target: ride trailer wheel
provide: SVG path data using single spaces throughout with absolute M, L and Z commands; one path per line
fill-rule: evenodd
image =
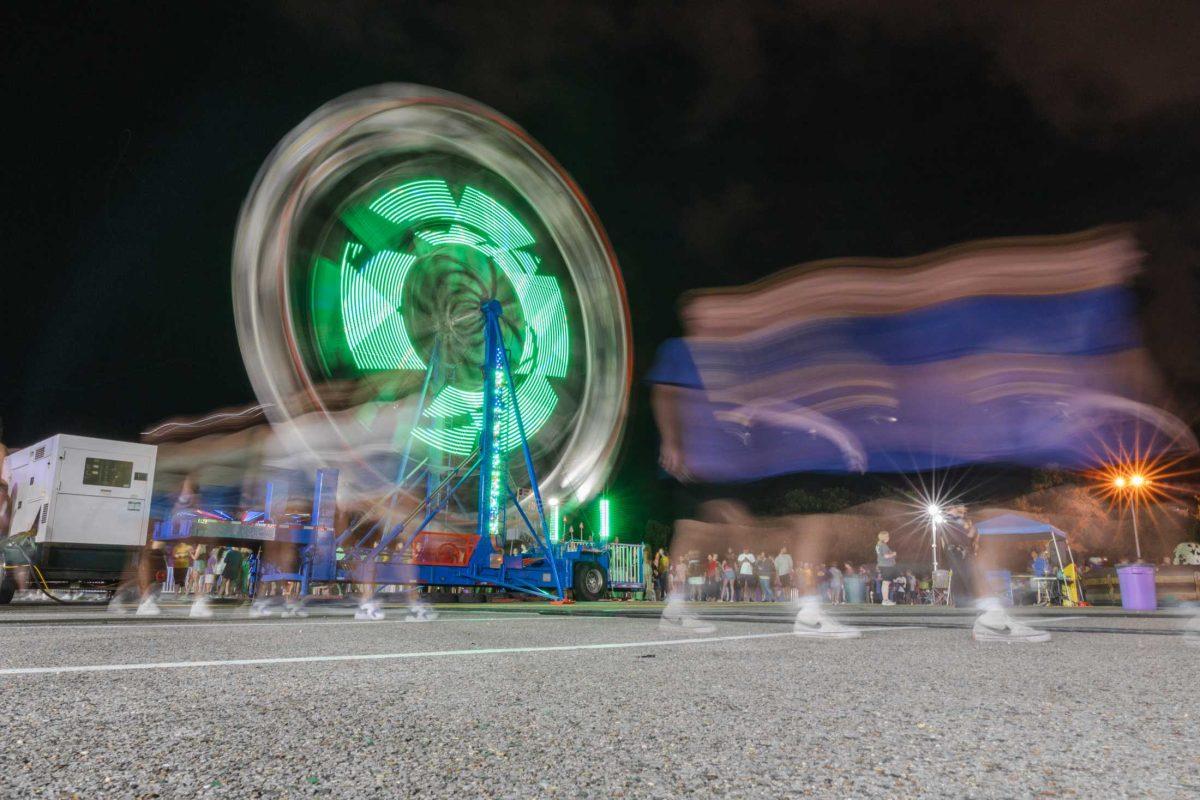
M 574 572 L 573 590 L 575 599 L 582 601 L 596 601 L 602 599 L 607 593 L 608 582 L 606 573 L 599 565 L 593 562 L 580 562 L 575 565 Z

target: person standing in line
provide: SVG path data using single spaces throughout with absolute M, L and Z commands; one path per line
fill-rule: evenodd
M 744 546 L 737 560 L 738 568 L 738 586 L 740 593 L 739 599 L 743 602 L 752 601 L 755 584 L 755 565 L 756 559 L 748 546 Z
M 920 602 L 920 591 L 919 582 L 915 574 L 912 570 L 906 570 L 904 576 L 907 589 L 907 603 L 914 604 Z
M 856 572 L 862 582 L 864 589 L 864 601 L 868 603 L 873 603 L 874 601 L 872 578 L 871 573 L 869 573 L 865 564 L 860 564 Z
M 243 555 L 242 561 L 241 572 L 239 578 L 240 592 L 248 598 L 252 597 L 251 590 L 251 579 L 253 552 L 249 551 Z
M 758 577 L 760 600 L 764 602 L 775 602 L 775 597 L 772 586 L 775 574 L 773 561 L 767 556 L 765 550 L 757 556 L 756 566 Z
M 176 591 L 175 582 L 175 555 L 176 545 L 168 542 L 161 548 L 165 574 L 162 589 L 162 593 L 172 593 Z
M 184 593 L 195 597 L 199 592 L 199 587 L 202 582 L 204 564 L 203 559 L 203 545 L 198 544 L 185 548 L 185 553 L 188 563 L 184 586 Z
M 881 583 L 880 590 L 881 604 L 886 606 L 895 605 L 890 595 L 891 582 L 896 578 L 896 560 L 897 554 L 889 547 L 890 535 L 888 531 L 880 531 L 877 536 L 876 554 Z
M 230 548 L 225 551 L 224 566 L 222 572 L 223 577 L 224 597 L 234 596 L 238 593 L 241 577 L 242 553 L 235 548 Z
M 179 543 L 175 548 L 174 552 L 175 570 L 179 578 L 178 591 L 181 596 L 186 593 L 186 582 L 188 573 L 192 563 L 191 552 L 191 548 L 183 543 Z
M 717 562 L 717 553 L 710 553 L 705 564 L 705 573 L 704 600 L 716 600 L 719 596 L 721 576 L 720 564 Z
M 721 573 L 722 579 L 720 597 L 721 601 L 733 602 L 736 598 L 736 589 L 735 584 L 736 578 L 736 574 L 733 561 L 726 559 L 721 562 Z
M 214 546 L 209 549 L 208 556 L 204 563 L 204 570 L 198 598 L 194 602 L 188 616 L 204 618 L 214 616 L 210 605 L 212 593 L 216 584 L 217 567 L 219 558 L 219 548 Z
M 660 562 L 660 573 L 662 586 L 661 595 L 662 599 L 666 601 L 671 589 L 671 562 L 669 552 L 664 548 Z
M 792 601 L 796 599 L 793 576 L 794 570 L 794 561 L 787 548 L 782 547 L 774 562 L 779 583 L 781 595 L 780 599 L 786 599 Z
M 828 571 L 829 588 L 830 602 L 835 605 L 844 603 L 844 577 L 842 571 L 835 562 L 830 564 Z
M 687 558 L 686 577 L 688 589 L 688 599 L 694 601 L 704 600 L 704 566 L 698 551 L 690 551 Z

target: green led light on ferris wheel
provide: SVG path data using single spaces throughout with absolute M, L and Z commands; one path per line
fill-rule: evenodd
M 406 285 L 420 273 L 421 265 L 446 254 L 465 254 L 491 265 L 512 289 L 524 328 L 521 352 L 511 354 L 516 403 L 506 403 L 496 421 L 505 433 L 497 439 L 505 452 L 519 446 L 521 435 L 514 416 L 519 405 L 527 437 L 532 438 L 551 417 L 559 400 L 548 379 L 567 377 L 570 357 L 570 333 L 561 289 L 556 277 L 539 274 L 538 239 L 512 210 L 485 191 L 468 184 L 455 193 L 443 178 L 409 179 L 383 192 L 369 204 L 351 207 L 340 217 L 351 235 L 341 248 L 338 270 L 342 335 L 355 369 L 365 372 L 401 370 L 424 371 L 428 366 L 412 340 L 415 310 L 404 307 Z M 483 391 L 448 384 L 440 388 L 425 407 L 423 423 L 413 434 L 430 446 L 452 454 L 469 456 L 478 442 L 482 417 Z
M 552 543 L 558 543 L 560 536 L 560 528 L 561 524 L 560 509 L 560 504 L 557 498 L 549 498 L 548 503 L 549 518 L 548 523 L 549 536 Z
M 599 502 L 600 520 L 600 528 L 599 533 L 601 541 L 606 541 L 610 538 L 611 528 L 610 502 L 608 498 L 602 497 Z

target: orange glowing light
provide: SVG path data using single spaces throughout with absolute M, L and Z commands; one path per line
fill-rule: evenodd
M 1142 540 L 1139 536 L 1139 517 L 1148 513 L 1149 529 L 1142 531 L 1151 537 L 1147 544 L 1152 548 L 1161 548 L 1168 543 L 1159 528 L 1160 523 L 1175 516 L 1194 494 L 1194 480 L 1200 469 L 1200 451 L 1190 431 L 1171 433 L 1154 429 L 1139 429 L 1134 432 L 1134 441 L 1111 445 L 1099 440 L 1091 455 L 1096 467 L 1084 473 L 1090 480 L 1089 492 L 1098 500 L 1106 504 L 1110 512 L 1117 511 L 1119 520 L 1128 512 L 1138 559 L 1142 557 Z
M 1183 457 L 1139 456 L 1123 451 L 1108 460 L 1099 468 L 1088 473 L 1093 482 L 1092 491 L 1111 506 L 1122 507 L 1136 506 L 1145 507 L 1175 499 L 1180 490 L 1173 486 L 1173 480 L 1195 472 Z

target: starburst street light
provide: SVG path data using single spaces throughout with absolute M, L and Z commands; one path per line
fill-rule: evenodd
M 909 509 L 905 513 L 906 519 L 900 529 L 911 527 L 918 529 L 924 528 L 929 531 L 932 555 L 933 570 L 938 570 L 938 540 L 941 527 L 954 525 L 948 511 L 965 502 L 966 491 L 962 484 L 969 474 L 964 472 L 954 478 L 936 472 L 927 476 L 919 473 L 911 477 L 905 476 L 909 491 L 902 491 L 903 503 Z
M 1130 495 L 1129 499 L 1137 560 L 1140 562 L 1142 558 L 1140 547 L 1140 540 L 1138 528 L 1139 508 L 1143 500 L 1143 493 L 1150 488 L 1150 482 L 1141 472 L 1135 472 L 1127 477 L 1123 475 L 1117 475 L 1112 482 L 1114 487 L 1121 492 L 1126 492 Z
M 1104 448 L 1104 452 L 1094 454 L 1097 466 L 1086 473 L 1091 480 L 1091 492 L 1099 499 L 1123 513 L 1126 506 L 1130 509 L 1137 556 L 1141 561 L 1140 536 L 1140 512 L 1143 505 L 1150 506 L 1177 499 L 1180 488 L 1176 480 L 1196 473 L 1193 459 L 1194 449 L 1175 441 L 1165 442 L 1154 439 L 1148 442 L 1138 441 L 1132 447 Z
M 1161 493 L 1159 488 L 1151 478 L 1140 469 L 1138 464 L 1121 464 L 1108 467 L 1102 477 L 1102 486 L 1111 499 L 1130 507 L 1137 560 L 1141 561 L 1139 526 L 1139 508 L 1146 500 L 1146 495 L 1157 495 Z
M 938 568 L 937 553 L 937 543 L 938 525 L 945 521 L 945 515 L 942 506 L 935 502 L 929 502 L 924 509 L 929 522 L 931 531 L 931 545 L 932 553 L 933 571 L 936 572 Z

